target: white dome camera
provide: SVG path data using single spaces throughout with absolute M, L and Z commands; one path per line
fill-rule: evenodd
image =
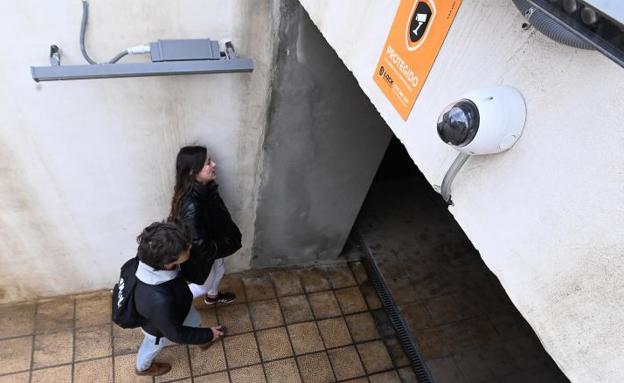
M 440 192 L 447 203 L 452 204 L 450 192 L 451 186 L 455 176 L 471 155 L 493 154 L 502 152 L 511 148 L 522 134 L 526 118 L 526 106 L 523 98 L 519 91 L 512 87 L 506 86 L 494 86 L 470 91 L 444 109 L 437 122 L 437 132 L 442 140 L 460 151 L 457 157 L 445 175 Z
M 519 91 L 512 87 L 506 86 L 495 86 L 471 91 L 461 96 L 459 100 L 454 102 L 445 108 L 438 119 L 437 126 L 438 134 L 443 141 L 461 151 L 470 154 L 492 154 L 502 152 L 512 147 L 520 136 L 524 127 L 526 116 L 526 108 L 524 100 Z

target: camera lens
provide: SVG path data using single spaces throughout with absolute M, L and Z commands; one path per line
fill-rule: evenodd
M 437 130 L 440 137 L 443 141 L 454 146 L 462 147 L 467 145 L 475 138 L 479 125 L 479 117 L 478 108 L 471 100 L 463 99 L 446 107 L 440 116 L 437 125 Z

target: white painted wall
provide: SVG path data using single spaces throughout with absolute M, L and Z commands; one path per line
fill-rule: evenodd
M 574 382 L 624 382 L 624 332 L 621 327 L 624 320 L 624 164 L 622 117 L 624 106 L 624 70 L 598 53 L 578 50 L 556 44 L 534 30 L 524 31 L 520 28 L 523 19 L 510 0 L 464 0 L 450 32 L 408 121 L 404 122 L 371 79 L 399 1 L 352 0 L 340 1 L 300 0 L 313 20 L 344 62 L 430 182 L 439 185 L 456 152 L 442 143 L 437 136 L 435 125 L 439 112 L 456 97 L 468 90 L 486 85 L 505 84 L 517 87 L 525 95 L 528 113 L 524 134 L 513 150 L 503 154 L 470 159 L 453 184 L 454 206 L 451 211 L 520 310 L 566 375 Z
M 154 1 L 91 0 L 87 44 L 91 57 L 98 61 L 107 60 L 126 47 L 166 38 L 231 38 L 241 56 L 255 60 L 254 73 L 72 81 L 35 84 L 30 75 L 30 65 L 48 65 L 48 46 L 55 43 L 62 48 L 62 64 L 84 64 L 79 48 L 81 0 L 38 1 L 34 0 L 0 1 L 0 43 L 4 51 L 0 60 L 0 114 L 4 117 L 0 129 L 0 258 L 4 277 L 0 279 L 0 303 L 42 296 L 113 287 L 122 261 L 134 255 L 136 247 L 135 237 L 147 224 L 166 217 L 173 185 L 175 155 L 181 145 L 193 143 L 206 144 L 217 162 L 221 191 L 244 235 L 244 249 L 227 260 L 231 271 L 248 268 L 253 232 L 256 186 L 256 166 L 265 125 L 275 26 L 273 2 L 168 0 Z

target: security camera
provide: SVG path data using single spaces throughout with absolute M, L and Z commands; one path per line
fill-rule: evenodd
M 437 130 L 440 137 L 443 141 L 463 152 L 470 154 L 492 154 L 502 152 L 512 147 L 520 136 L 524 127 L 526 115 L 526 108 L 524 100 L 519 91 L 512 87 L 506 86 L 495 86 L 471 91 L 461 96 L 458 101 L 453 102 L 444 109 L 437 122 Z
M 522 133 L 526 117 L 526 106 L 523 98 L 519 91 L 509 86 L 496 86 L 469 91 L 444 109 L 437 122 L 437 133 L 443 141 L 461 151 L 447 172 L 443 180 L 440 192 L 445 201 L 452 205 L 450 190 L 453 179 L 471 155 L 476 155 L 500 153 L 509 149 L 513 146 Z

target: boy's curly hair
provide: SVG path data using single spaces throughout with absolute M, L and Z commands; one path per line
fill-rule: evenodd
M 156 269 L 163 269 L 164 265 L 175 262 L 183 251 L 188 249 L 191 244 L 192 239 L 190 226 L 178 220 L 171 220 L 167 222 L 155 222 L 147 226 L 137 238 L 138 246 L 138 250 L 137 254 L 140 261 Z

